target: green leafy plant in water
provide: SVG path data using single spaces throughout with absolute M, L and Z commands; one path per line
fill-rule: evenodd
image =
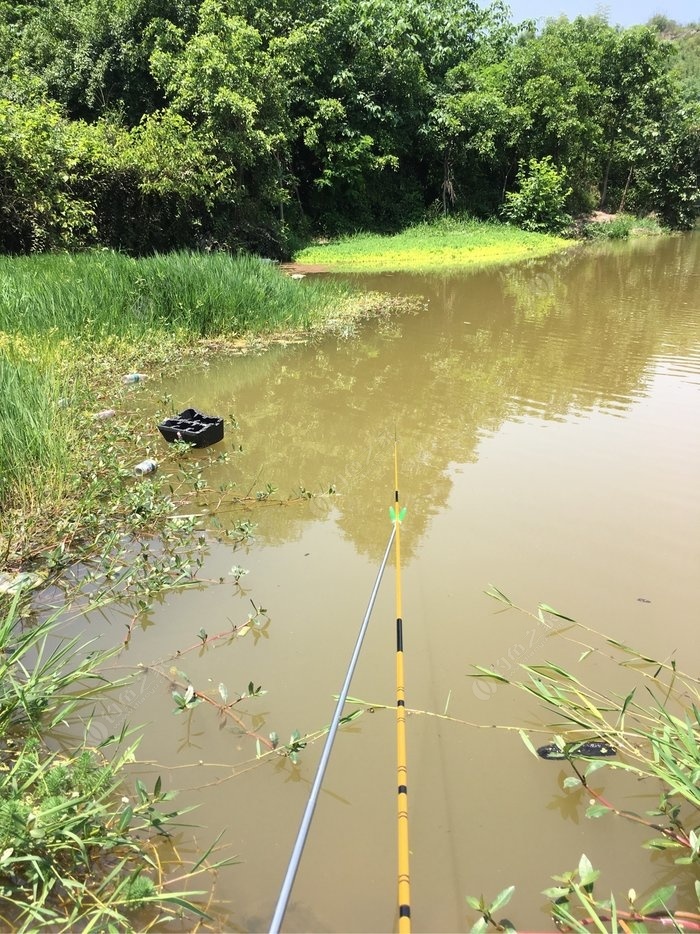
M 579 666 L 594 653 L 598 663 L 602 658 L 632 674 L 640 682 L 625 694 L 597 691 L 572 672 L 554 663 L 531 664 L 521 663 L 507 675 L 476 665 L 474 677 L 492 679 L 538 699 L 553 716 L 554 742 L 550 748 L 559 750 L 573 773 L 563 781 L 565 789 L 584 789 L 592 800 L 585 814 L 592 819 L 612 813 L 645 826 L 657 834 L 644 844 L 647 848 L 672 852 L 679 867 L 697 863 L 700 858 L 700 679 L 680 672 L 674 659 L 661 661 L 593 629 L 542 603 L 534 614 L 524 610 L 494 586 L 486 592 L 502 604 L 527 614 L 560 638 L 580 648 Z M 641 815 L 616 806 L 591 785 L 590 776 L 605 766 L 623 770 L 640 778 L 662 783 L 658 807 Z M 568 906 L 573 897 L 585 908 L 589 901 L 595 877 L 586 860 L 581 862 L 576 873 L 565 877 L 566 892 L 558 892 L 554 902 L 555 918 L 571 925 Z M 671 893 L 662 889 L 627 916 L 636 921 L 657 909 L 669 917 L 666 902 Z M 602 748 L 617 750 L 616 758 L 592 761 L 581 753 L 592 739 Z M 538 757 L 538 751 L 524 728 L 519 733 L 529 752 Z M 613 902 L 599 904 L 621 917 Z M 669 915 L 682 930 L 683 919 L 676 913 Z M 695 914 L 687 922 L 691 926 L 700 920 Z
M 172 695 L 176 705 L 175 713 L 180 713 L 184 711 L 193 709 L 201 700 L 194 688 L 190 683 L 184 693 L 184 694 L 177 690 L 173 689 Z
M 289 743 L 284 747 L 285 753 L 294 765 L 298 764 L 300 751 L 306 748 L 306 742 L 302 741 L 300 733 L 298 730 L 294 730 L 290 737 Z
M 514 931 L 515 929 L 508 919 L 496 920 L 495 913 L 509 902 L 515 890 L 515 886 L 510 886 L 500 892 L 492 902 L 487 903 L 483 897 L 466 896 L 467 904 L 473 909 L 481 914 L 481 918 L 473 925 L 471 931 L 475 934 L 492 929 L 498 931 Z
M 269 499 L 278 489 L 275 485 L 271 483 L 267 483 L 263 490 L 258 490 L 255 495 L 256 500 L 260 501 L 264 501 Z
M 611 893 L 608 898 L 598 899 L 593 892 L 600 875 L 584 853 L 575 870 L 551 877 L 556 884 L 544 890 L 542 894 L 549 898 L 552 918 L 558 930 L 583 934 L 598 930 L 602 934 L 622 932 L 643 932 L 658 930 L 660 924 L 671 921 L 675 931 L 700 931 L 700 914 L 696 912 L 675 912 L 671 909 L 676 887 L 672 885 L 662 886 L 639 902 L 635 890 L 631 888 L 627 895 L 627 905 L 623 908 Z M 511 886 L 503 890 L 489 905 L 482 897 L 466 896 L 467 905 L 482 916 L 471 928 L 472 932 L 516 930 L 513 923 L 506 919 L 497 919 L 494 914 L 509 901 L 516 887 Z M 700 908 L 700 882 L 695 882 L 695 890 Z

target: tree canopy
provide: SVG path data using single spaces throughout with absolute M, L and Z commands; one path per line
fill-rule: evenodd
M 658 214 L 664 222 L 680 228 L 692 226 L 700 210 L 700 110 L 697 27 L 680 27 L 658 16 L 646 26 L 621 30 L 600 17 L 549 20 L 540 31 L 531 23 L 514 24 L 501 0 L 484 7 L 471 0 L 219 0 L 0 0 L 0 252 L 20 253 L 104 245 L 136 253 L 180 247 L 247 249 L 282 258 L 299 236 L 359 229 L 393 230 L 430 212 L 468 211 L 480 217 L 519 216 L 546 188 L 551 204 L 538 215 L 540 226 L 560 226 L 564 217 L 598 208 Z

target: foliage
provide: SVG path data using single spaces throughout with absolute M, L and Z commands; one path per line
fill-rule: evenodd
M 516 180 L 518 191 L 507 193 L 503 211 L 504 216 L 517 225 L 528 231 L 559 233 L 564 230 L 571 221 L 571 217 L 564 210 L 566 200 L 573 190 L 566 186 L 567 178 L 566 170 L 558 169 L 552 163 L 551 157 L 547 156 L 540 161 L 533 159 L 529 160 L 526 171 L 524 165 L 520 166 Z
M 187 910 L 202 918 L 203 912 L 181 893 L 168 890 L 161 876 L 155 849 L 143 834 L 151 828 L 162 834 L 178 814 L 167 802 L 174 796 L 162 790 L 160 778 L 151 793 L 137 780 L 134 799 L 124 795 L 124 764 L 133 759 L 136 744 L 125 748 L 107 761 L 101 753 L 83 746 L 72 753 L 52 752 L 38 736 L 75 717 L 88 701 L 113 686 L 96 672 L 109 653 L 88 652 L 79 638 L 60 638 L 63 611 L 57 611 L 35 626 L 23 626 L 21 615 L 26 595 L 20 586 L 12 597 L 0 596 L 0 670 L 2 689 L 0 712 L 0 760 L 3 768 L 0 784 L 0 904 L 4 921 L 17 931 L 90 929 L 131 929 L 133 912 L 151 905 L 152 923 Z M 104 597 L 87 605 L 86 611 L 106 602 Z M 118 742 L 123 745 L 127 729 L 123 729 Z
M 663 886 L 639 901 L 633 888 L 627 894 L 627 906 L 623 909 L 613 895 L 601 900 L 594 895 L 594 887 L 600 876 L 584 853 L 575 870 L 552 877 L 556 885 L 542 892 L 550 901 L 552 919 L 557 929 L 585 934 L 592 930 L 617 932 L 621 931 L 648 932 L 664 922 L 672 924 L 675 930 L 699 930 L 700 914 L 688 912 L 670 912 L 669 907 L 677 888 L 672 885 Z M 490 904 L 482 898 L 467 895 L 466 902 L 482 916 L 471 928 L 472 932 L 516 930 L 508 919 L 497 920 L 493 914 L 510 901 L 516 887 L 511 886 L 503 890 Z M 696 882 L 695 888 L 700 908 L 700 883 Z
M 611 813 L 647 827 L 654 835 L 644 844 L 648 849 L 670 853 L 680 867 L 697 864 L 700 859 L 700 680 L 679 670 L 675 660 L 658 660 L 619 641 L 605 636 L 542 603 L 535 612 L 527 614 L 551 630 L 560 623 L 559 637 L 582 650 L 578 659 L 581 665 L 591 656 L 608 661 L 632 679 L 632 687 L 623 694 L 594 690 L 572 672 L 555 663 L 519 664 L 523 676 L 507 676 L 477 665 L 474 676 L 496 680 L 540 701 L 553 721 L 548 725 L 573 774 L 564 781 L 565 789 L 584 789 L 591 802 L 586 813 L 591 820 Z M 667 905 L 671 892 L 651 897 L 644 905 L 628 914 L 619 913 L 614 902 L 592 903 L 592 885 L 597 876 L 584 857 L 577 873 L 558 878 L 559 888 L 548 893 L 553 899 L 553 916 L 580 931 L 584 926 L 574 926 L 569 903 L 578 900 L 591 918 L 589 907 L 635 921 L 657 909 L 675 918 Z M 617 807 L 594 786 L 590 776 L 604 768 L 614 768 L 661 785 L 658 807 L 643 814 Z M 576 758 L 577 741 L 589 738 L 602 740 L 618 752 L 616 758 L 590 761 Z M 522 609 L 495 587 L 488 594 L 509 607 Z M 526 730 L 519 731 L 528 750 L 538 756 Z M 677 916 L 681 930 L 684 914 Z
M 697 106 L 697 31 L 667 23 L 624 29 L 610 26 L 602 15 L 548 21 L 542 31 L 509 23 L 504 6 L 445 0 L 428 5 L 414 0 L 333 0 L 294 5 L 282 0 L 230 5 L 219 0 L 61 0 L 50 4 L 0 5 L 0 87 L 0 169 L 3 179 L 0 251 L 21 253 L 104 245 L 137 254 L 188 247 L 255 251 L 274 258 L 288 258 L 293 244 L 313 230 L 333 234 L 362 228 L 393 232 L 419 219 L 430 205 L 440 203 L 442 213 L 469 211 L 481 217 L 494 217 L 512 189 L 519 166 L 548 159 L 570 178 L 569 210 L 585 212 L 597 205 L 660 212 L 667 223 L 686 228 L 697 214 L 693 160 L 697 137 L 687 110 Z
M 339 270 L 415 270 L 469 266 L 550 253 L 566 248 L 567 242 L 562 239 L 539 233 L 522 231 L 498 222 L 483 222 L 467 217 L 452 216 L 418 224 L 390 237 L 360 233 L 321 245 L 308 247 L 296 254 L 296 259 L 303 263 L 317 263 Z
M 583 228 L 583 235 L 589 240 L 616 240 L 627 239 L 632 235 L 653 235 L 661 233 L 662 229 L 656 219 L 652 217 L 646 218 L 638 218 L 628 214 L 617 214 L 610 220 L 586 223 Z

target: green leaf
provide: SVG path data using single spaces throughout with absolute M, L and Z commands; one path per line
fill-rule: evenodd
M 489 911 L 492 914 L 507 904 L 510 900 L 515 890 L 515 885 L 511 885 L 500 892 L 493 901 L 490 906 Z
M 133 808 L 129 804 L 122 813 L 119 821 L 118 828 L 120 832 L 123 832 L 129 825 L 133 815 Z
M 357 709 L 344 716 L 339 719 L 339 724 L 346 724 L 351 722 L 359 717 L 363 715 L 364 711 Z
M 535 758 L 539 758 L 538 754 L 534 746 L 526 733 L 521 729 L 517 732 L 519 732 L 520 737 L 526 747 L 535 757 Z
M 563 782 L 563 787 L 566 788 L 581 787 L 581 783 L 580 779 L 574 776 L 567 776 Z
M 662 838 L 656 838 L 646 841 L 641 845 L 645 848 L 661 850 L 675 848 L 679 848 L 683 845 L 676 840 L 670 838 L 664 837 Z
M 596 819 L 610 812 L 610 809 L 597 802 L 590 805 L 585 812 L 585 816 L 590 819 Z
M 486 932 L 488 929 L 488 922 L 482 917 L 480 917 L 471 928 L 471 934 L 482 934 L 482 932 Z
M 513 608 L 516 605 L 509 598 L 494 586 L 490 585 L 488 589 L 485 592 L 485 594 Z
M 194 914 L 203 920 L 208 921 L 212 920 L 212 918 L 194 904 L 181 897 L 173 895 L 159 895 L 160 900 L 166 901 L 170 904 L 175 904 Z
M 483 899 L 479 899 L 474 896 L 467 895 L 465 898 L 467 903 L 470 907 L 476 911 L 481 911 L 483 906 Z
M 676 891 L 676 885 L 669 885 L 662 887 L 655 891 L 643 905 L 638 909 L 643 916 L 659 908 L 665 908 L 668 901 Z
M 476 664 L 474 667 L 479 674 L 470 674 L 469 677 L 482 677 L 491 678 L 505 684 L 509 683 L 508 679 L 490 669 L 485 668 Z
M 539 609 L 552 615 L 563 620 L 571 622 L 577 622 L 572 618 L 559 612 L 550 606 L 541 602 L 539 605 Z
M 407 507 L 403 507 L 400 511 L 398 518 L 399 523 L 401 523 L 405 517 L 407 511 Z
M 542 891 L 542 894 L 549 899 L 556 900 L 563 898 L 568 898 L 570 891 L 568 888 L 560 887 L 552 887 Z
M 603 760 L 595 760 L 597 761 L 592 761 L 586 771 L 586 778 L 592 774 L 596 771 L 602 768 L 604 768 L 609 764 Z
M 579 878 L 582 886 L 588 886 L 593 884 L 598 878 L 600 874 L 599 870 L 594 870 L 590 861 L 586 855 L 582 853 L 578 867 Z
M 219 684 L 218 689 L 221 698 L 224 704 L 227 704 L 228 700 L 228 690 L 223 682 Z

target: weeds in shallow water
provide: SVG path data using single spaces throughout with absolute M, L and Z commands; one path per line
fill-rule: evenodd
M 517 609 L 581 650 L 578 661 L 582 667 L 590 656 L 611 663 L 614 684 L 616 669 L 624 669 L 638 681 L 626 694 L 593 689 L 572 672 L 552 663 L 518 665 L 508 675 L 477 665 L 472 676 L 509 686 L 539 700 L 554 719 L 548 726 L 572 773 L 563 783 L 568 792 L 584 790 L 591 801 L 585 815 L 593 819 L 612 814 L 643 825 L 656 834 L 643 845 L 650 850 L 669 852 L 679 867 L 700 863 L 700 679 L 680 671 L 675 660 L 660 660 L 578 622 L 542 603 L 534 613 L 524 610 L 499 590 L 493 587 L 487 593 L 506 607 Z M 559 885 L 545 893 L 552 899 L 552 918 L 566 930 L 585 931 L 594 927 L 604 932 L 603 920 L 611 921 L 613 930 L 646 930 L 645 923 L 663 923 L 679 930 L 700 930 L 700 914 L 670 909 L 674 886 L 658 890 L 637 907 L 632 897 L 629 910 L 621 911 L 613 899 L 597 902 L 591 893 L 598 874 L 583 856 L 577 871 L 555 878 Z M 594 787 L 591 776 L 602 768 L 618 769 L 662 786 L 658 806 L 642 814 L 619 808 Z M 575 757 L 577 741 L 597 739 L 618 752 L 616 757 L 582 763 Z M 535 757 L 539 756 L 525 729 L 518 729 L 524 744 Z M 493 917 L 481 908 L 482 922 L 493 924 Z M 575 919 L 574 906 L 584 910 L 584 921 Z M 700 910 L 700 886 L 696 881 L 695 889 Z
M 542 891 L 550 901 L 552 918 L 558 931 L 586 934 L 593 931 L 627 934 L 627 932 L 645 932 L 662 926 L 678 931 L 700 931 L 700 912 L 671 911 L 670 906 L 677 888 L 672 885 L 663 886 L 639 900 L 634 889 L 628 890 L 625 907 L 621 907 L 621 901 L 611 893 L 609 897 L 601 899 L 595 896 L 594 887 L 601 874 L 583 854 L 576 869 L 553 877 L 555 885 Z M 509 902 L 515 890 L 515 886 L 508 886 L 489 903 L 482 897 L 466 896 L 467 905 L 482 916 L 471 928 L 472 934 L 488 931 L 516 931 L 515 925 L 509 919 L 496 917 L 496 913 Z M 700 908 L 700 882 L 695 882 L 695 888 Z
M 150 909 L 144 928 L 187 911 L 202 919 L 205 912 L 190 899 L 204 893 L 172 891 L 164 879 L 154 845 L 143 835 L 150 830 L 162 834 L 181 814 L 169 804 L 172 794 L 163 791 L 159 778 L 151 792 L 137 779 L 135 794 L 126 794 L 123 767 L 134 758 L 136 743 L 105 759 L 104 750 L 115 738 L 108 738 L 99 751 L 82 745 L 74 754 L 49 749 L 40 736 L 78 716 L 85 705 L 113 686 L 96 669 L 113 653 L 90 651 L 80 638 L 61 639 L 62 616 L 57 612 L 37 624 L 26 623 L 21 608 L 26 595 L 20 587 L 11 598 L 0 598 L 0 856 L 0 919 L 4 930 L 134 930 L 133 912 Z M 107 597 L 89 602 L 84 611 L 105 605 Z M 123 727 L 115 745 L 122 748 L 128 732 Z M 204 858 L 195 869 L 209 867 Z M 184 870 L 183 880 L 192 877 Z

